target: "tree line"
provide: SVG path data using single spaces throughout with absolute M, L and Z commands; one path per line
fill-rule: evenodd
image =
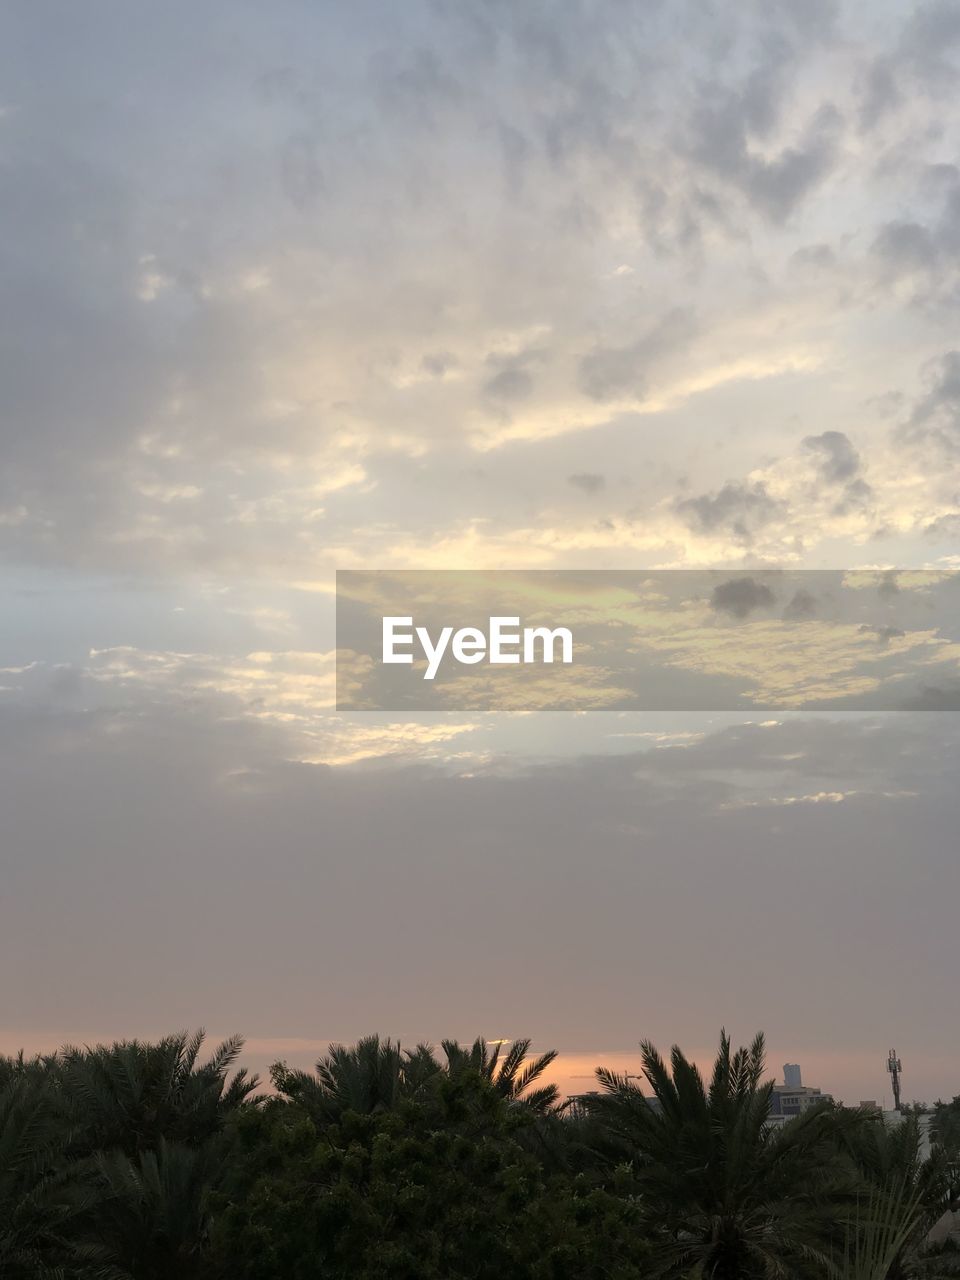
M 570 1105 L 545 1078 L 556 1054 L 530 1055 L 530 1042 L 419 1045 L 409 1050 L 375 1036 L 330 1050 L 311 1073 L 273 1066 L 269 1091 L 237 1064 L 243 1041 L 228 1039 L 204 1059 L 202 1033 L 61 1050 L 48 1056 L 0 1058 L 0 1275 L 6 1280 L 517 1280 L 685 1280 L 902 1280 L 960 1275 L 960 1252 L 941 1231 L 931 1244 L 931 1229 L 955 1206 L 960 1170 L 960 1097 L 934 1108 L 932 1156 L 922 1159 L 917 1115 L 891 1128 L 877 1115 L 824 1102 L 777 1129 L 769 1125 L 773 1083 L 766 1079 L 763 1037 L 735 1050 L 725 1033 L 708 1079 L 676 1046 L 666 1062 L 648 1041 L 641 1045 L 642 1079 L 598 1069 L 596 1087 Z

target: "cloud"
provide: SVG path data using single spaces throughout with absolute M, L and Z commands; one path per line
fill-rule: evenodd
M 860 456 L 846 435 L 838 431 L 828 431 L 816 436 L 808 436 L 802 442 L 803 446 L 819 456 L 819 473 L 825 481 L 832 484 L 844 483 L 856 477 L 860 469 Z
M 703 533 L 728 532 L 738 543 L 749 544 L 757 531 L 781 517 L 783 513 L 783 505 L 769 495 L 763 482 L 748 484 L 732 481 L 726 483 L 715 493 L 679 500 L 675 504 L 675 510 L 694 529 Z
M 894 639 L 903 638 L 906 634 L 903 629 L 888 625 L 876 625 L 862 624 L 858 629 L 861 634 L 875 635 L 879 645 L 884 646 Z
M 898 84 L 895 71 L 888 57 L 881 56 L 875 58 L 868 67 L 860 88 L 859 124 L 862 130 L 869 131 L 878 125 L 884 117 L 898 108 L 904 99 Z
M 756 610 L 771 608 L 775 602 L 775 596 L 771 589 L 765 584 L 748 577 L 730 580 L 714 588 L 711 597 L 711 608 L 718 612 L 727 614 L 738 619 L 744 619 Z
M 912 1041 L 954 1062 L 960 1045 L 948 1019 L 956 895 L 956 729 L 949 715 L 743 725 L 609 715 L 610 735 L 647 734 L 645 752 L 612 750 L 595 718 L 345 717 L 333 711 L 329 592 L 335 567 L 725 566 L 725 577 L 762 585 L 769 564 L 921 565 L 954 552 L 960 377 L 954 343 L 960 275 L 957 91 L 958 6 L 935 1 L 869 20 L 855 3 L 467 5 L 362 0 L 331 23 L 327 6 L 169 2 L 124 25 L 93 9 L 13 6 L 4 43 L 2 302 L 0 528 L 6 649 L 0 683 L 0 779 L 7 892 L 0 910 L 0 963 L 33 978 L 11 988 L 15 1025 L 158 1030 L 217 1018 L 271 1040 L 350 1037 L 376 1026 L 411 1036 L 530 1030 L 576 1047 L 698 1037 L 734 992 L 733 1017 L 769 1009 L 771 1035 L 832 1051 L 842 1035 L 883 1044 L 892 1000 Z M 904 705 L 954 706 L 950 653 L 924 630 L 924 589 L 871 570 L 862 620 L 838 629 L 822 592 L 754 604 L 734 593 L 715 618 L 714 671 L 788 696 L 798 630 L 832 682 L 881 678 L 911 641 Z M 637 970 L 661 974 L 680 919 L 690 943 L 635 1029 L 622 1024 Z M 799 957 L 812 988 L 836 994 L 808 1014 L 780 997 Z M 767 640 L 764 669 L 747 671 L 735 640 L 738 607 Z M 665 638 L 664 661 L 704 669 L 689 619 Z M 241 990 L 222 962 L 242 938 L 257 940 Z M 713 960 L 739 930 L 758 942 L 719 971 Z M 317 1014 L 317 990 L 345 953 L 356 958 Z M 303 615 L 275 594 L 290 581 L 310 587 Z M 175 929 L 186 986 L 166 961 Z M 898 638 L 890 608 L 916 610 Z M 374 944 L 357 953 L 357 918 Z
M 425 354 L 422 358 L 421 365 L 425 372 L 434 377 L 442 377 L 449 372 L 456 369 L 459 363 L 456 357 L 447 352 L 440 351 Z
M 799 621 L 816 617 L 818 609 L 816 597 L 804 589 L 799 589 L 793 595 L 784 610 L 783 616 L 786 621 Z
M 799 139 L 767 155 L 754 143 L 767 142 L 779 121 L 784 81 L 789 73 L 790 47 L 784 41 L 775 47 L 769 63 L 759 65 L 738 88 L 718 92 L 717 85 L 709 85 L 693 121 L 693 152 L 700 163 L 740 190 L 750 203 L 773 221 L 785 220 L 830 172 L 835 161 L 842 117 L 832 103 L 824 102 L 802 128 Z
M 488 559 L 519 530 L 558 530 L 601 551 L 610 528 L 582 525 L 576 485 L 560 494 L 544 477 L 580 471 L 563 440 L 590 430 L 600 475 L 627 456 L 647 522 L 610 511 L 617 538 L 671 557 L 803 556 L 822 535 L 906 541 L 954 509 L 918 475 L 900 475 L 864 404 L 888 389 L 908 400 L 930 343 L 909 325 L 909 308 L 923 306 L 936 326 L 957 292 L 956 183 L 943 159 L 952 144 L 920 82 L 928 62 L 946 75 L 955 56 L 950 13 L 935 6 L 882 30 L 865 29 L 849 6 L 746 5 L 734 18 L 680 8 L 568 5 L 560 16 L 408 5 L 382 48 L 374 34 L 387 10 L 376 0 L 331 34 L 313 12 L 246 14 L 226 68 L 222 41 L 236 21 L 222 0 L 205 7 L 185 61 L 176 33 L 181 3 L 150 25 L 150 66 L 128 30 L 95 21 L 77 38 L 84 58 L 68 56 L 65 32 L 37 71 L 11 66 L 3 127 L 11 234 L 3 245 L 7 345 L 0 546 L 16 562 L 102 571 L 308 577 L 329 571 L 340 557 L 452 542 L 454 525 L 485 531 Z M 863 442 L 861 475 L 826 500 L 765 474 L 794 441 L 833 433 Z M 845 135 L 867 89 L 881 95 L 884 66 L 903 96 L 853 148 Z M 140 110 L 117 121 L 104 100 L 77 113 L 87 73 L 109 84 L 116 101 L 136 92 Z M 38 16 L 23 10 L 13 32 L 22 47 L 36 48 Z M 512 455 L 496 486 L 477 477 L 498 449 Z M 689 482 L 690 507 L 667 511 L 681 476 Z M 724 520 L 725 476 L 745 508 Z M 169 67 L 183 75 L 182 93 L 169 95 Z M 758 484 L 779 510 L 770 520 Z
M 606 486 L 606 479 L 602 474 L 589 472 L 578 472 L 567 477 L 569 484 L 580 489 L 585 493 L 592 494 L 602 491 Z
M 483 385 L 483 394 L 496 401 L 511 402 L 528 398 L 533 388 L 533 379 L 526 369 L 515 363 L 510 363 L 491 376 Z
M 960 711 L 960 680 L 947 685 L 938 685 L 922 684 L 918 692 L 905 698 L 903 704 L 905 710 L 934 711 Z
M 649 364 L 665 353 L 674 351 L 688 342 L 697 329 L 692 314 L 681 309 L 673 309 L 657 322 L 655 326 L 633 343 L 617 347 L 599 346 L 581 358 L 579 365 L 578 380 L 581 391 L 592 400 L 603 401 L 626 395 L 642 399 L 646 392 Z
M 928 389 L 916 406 L 904 426 L 903 435 L 909 441 L 919 441 L 931 444 L 952 455 L 960 449 L 960 352 L 952 350 L 940 356 L 927 367 Z
M 844 1031 L 846 1046 L 875 1046 L 897 1000 L 916 1043 L 954 1058 L 960 1046 L 954 1024 L 935 1015 L 950 998 L 950 964 L 929 964 L 931 939 L 948 938 L 960 881 L 950 835 L 956 826 L 955 725 L 950 717 L 795 719 L 768 726 L 737 724 L 673 746 L 556 761 L 383 762 L 328 769 L 288 763 L 264 726 L 211 719 L 203 712 L 141 705 L 136 715 L 0 710 L 0 801 L 4 811 L 6 876 L 17 889 L 0 903 L 0 961 L 33 974 L 11 991 L 4 1016 L 29 1049 L 45 1028 L 158 1034 L 163 1028 L 210 1019 L 260 1040 L 351 1039 L 375 1027 L 409 1039 L 534 1032 L 544 1042 L 586 1052 L 646 1036 L 693 1043 L 716 1023 L 717 1011 L 753 1022 L 757 1007 L 772 1011 L 765 1027 L 775 1042 L 834 1043 L 854 999 L 860 1032 Z M 644 1007 L 642 1026 L 623 1023 L 637 967 L 651 970 L 676 938 L 676 920 L 684 920 L 689 943 Z M 808 980 L 826 993 L 813 1010 L 779 1010 L 784 981 L 799 954 Z M 760 951 L 733 949 L 721 971 L 711 961 L 732 930 L 759 929 Z M 223 960 L 242 938 L 256 939 L 257 955 L 241 982 Z M 346 953 L 353 959 L 317 1008 L 317 986 Z M 473 957 L 493 933 L 501 940 L 480 970 Z M 178 966 L 169 964 L 169 922 L 179 928 Z M 918 964 L 930 975 L 918 997 L 914 977 Z M 116 982 L 117 953 L 125 956 L 125 982 Z M 356 920 L 363 918 L 365 946 L 356 948 Z M 880 991 L 874 977 L 879 966 L 892 976 Z M 533 947 L 543 965 L 524 963 Z M 843 794 L 843 804 L 814 797 Z

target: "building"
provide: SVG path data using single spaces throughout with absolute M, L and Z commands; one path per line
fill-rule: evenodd
M 771 1099 L 771 1107 L 768 1125 L 779 1128 L 789 1120 L 801 1115 L 812 1107 L 828 1102 L 833 1102 L 833 1097 L 820 1089 L 803 1085 L 800 1066 L 796 1064 L 784 1064 L 784 1084 L 774 1084 Z

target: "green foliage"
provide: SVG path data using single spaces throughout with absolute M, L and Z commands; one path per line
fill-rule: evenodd
M 510 1105 L 486 1074 L 459 1069 L 436 1083 L 429 1096 L 375 1113 L 346 1112 L 338 1123 L 322 1131 L 299 1106 L 267 1108 L 258 1119 L 262 1130 L 251 1140 L 247 1118 L 239 1142 L 247 1154 L 247 1187 L 228 1204 L 218 1222 L 217 1260 L 223 1275 L 254 1280 L 306 1280 L 316 1276 L 370 1280 L 410 1277 L 437 1280 L 515 1276 L 570 1278 L 633 1276 L 645 1253 L 636 1208 L 581 1179 L 548 1179 L 538 1161 L 517 1139 L 535 1120 L 530 1112 Z
M 81 1049 L 68 1046 L 44 1064 L 75 1120 L 74 1146 L 85 1153 L 118 1149 L 130 1156 L 156 1148 L 161 1139 L 192 1145 L 201 1143 L 222 1131 L 226 1118 L 247 1102 L 259 1083 L 242 1069 L 228 1076 L 244 1044 L 238 1036 L 220 1044 L 207 1062 L 199 1062 L 204 1035 L 202 1030 L 190 1036 L 183 1032 L 150 1045 L 136 1040 Z
M 824 1272 L 829 1266 L 832 1228 L 837 1209 L 854 1184 L 842 1171 L 836 1148 L 836 1131 L 844 1122 L 826 1109 L 813 1110 L 780 1129 L 768 1128 L 772 1085 L 763 1083 L 764 1047 L 762 1035 L 748 1047 L 733 1052 L 724 1032 L 709 1087 L 695 1066 L 674 1046 L 669 1069 L 651 1043 L 641 1045 L 643 1070 L 653 1094 L 649 1099 L 633 1081 L 601 1069 L 597 1072 L 602 1091 L 590 1107 L 622 1155 L 630 1161 L 646 1230 L 653 1245 L 655 1274 L 670 1276 L 708 1276 L 723 1280 L 797 1273 L 813 1262 Z
M 289 1069 L 280 1062 L 270 1070 L 274 1086 L 280 1094 L 299 1103 L 321 1124 L 334 1123 L 347 1112 L 370 1114 L 393 1109 L 404 1099 L 415 1097 L 441 1069 L 427 1045 L 421 1045 L 411 1052 L 402 1052 L 399 1045 L 375 1035 L 361 1039 L 355 1046 L 332 1045 L 327 1055 L 318 1061 L 315 1075 Z
M 518 1102 L 539 1114 L 545 1114 L 558 1104 L 558 1091 L 554 1083 L 533 1087 L 556 1058 L 555 1050 L 527 1062 L 530 1040 L 516 1040 L 502 1057 L 502 1043 L 491 1046 L 480 1037 L 467 1049 L 451 1039 L 441 1042 L 446 1062 L 439 1061 L 430 1045 L 418 1044 L 414 1050 L 402 1051 L 400 1045 L 375 1035 L 361 1039 L 355 1046 L 332 1045 L 327 1055 L 317 1061 L 315 1074 L 289 1069 L 281 1062 L 270 1070 L 274 1086 L 281 1095 L 298 1102 L 320 1123 L 332 1123 L 349 1111 L 364 1115 L 394 1109 L 403 1101 L 425 1096 L 440 1080 L 444 1073 L 451 1078 L 459 1074 L 478 1074 L 489 1081 L 501 1097 Z
M 922 1191 L 910 1177 L 887 1187 L 872 1186 L 863 1197 L 859 1198 L 853 1216 L 847 1220 L 843 1262 L 837 1269 L 838 1280 L 885 1280 L 898 1273 L 905 1248 L 916 1235 L 924 1218 Z
M 544 1080 L 555 1055 L 530 1056 L 530 1042 L 402 1046 L 374 1035 L 351 1047 L 334 1045 L 312 1073 L 273 1068 L 274 1096 L 255 1097 L 256 1080 L 235 1069 L 241 1041 L 228 1040 L 202 1062 L 202 1033 L 62 1051 L 48 1057 L 0 1059 L 0 1276 L 5 1280 L 443 1280 L 696 1280 L 934 1280 L 958 1273 L 954 1246 L 924 1247 L 929 1228 L 951 1202 L 954 1103 L 936 1106 L 934 1156 L 920 1160 L 918 1115 L 891 1129 L 878 1117 L 825 1104 L 776 1129 L 769 1124 L 771 1085 L 765 1079 L 763 1039 L 735 1051 L 725 1033 L 709 1080 L 675 1047 L 666 1063 L 650 1042 L 641 1046 L 645 1086 L 600 1069 L 599 1090 L 574 1109 L 559 1107 L 556 1086 Z
M 237 1037 L 221 1044 L 207 1061 L 199 1062 L 204 1033 L 171 1036 L 153 1044 L 130 1041 L 84 1049 L 67 1047 L 58 1054 L 30 1061 L 21 1057 L 0 1061 L 0 1274 L 4 1277 L 39 1277 L 156 1280 L 199 1276 L 208 1223 L 206 1200 L 222 1170 L 223 1132 L 229 1118 L 248 1105 L 257 1083 L 242 1070 L 229 1074 L 243 1044 Z
M 53 1280 L 57 1277 L 110 1277 L 116 1273 L 106 1265 L 106 1252 L 85 1238 L 84 1228 L 96 1198 L 89 1172 L 66 1157 L 70 1133 L 56 1095 L 36 1072 L 24 1070 L 21 1059 L 20 1070 L 3 1071 L 7 1081 L 0 1090 L 0 1274 L 7 1280 Z
M 531 1042 L 528 1038 L 514 1041 L 501 1060 L 502 1043 L 498 1042 L 491 1048 L 485 1040 L 477 1038 L 468 1051 L 456 1041 L 444 1040 L 442 1045 L 447 1061 L 447 1070 L 451 1074 L 476 1072 L 491 1083 L 498 1094 L 505 1099 L 521 1102 L 531 1110 L 541 1115 L 546 1114 L 557 1105 L 559 1098 L 557 1085 L 550 1083 L 533 1088 L 555 1060 L 557 1051 L 549 1051 L 530 1062 L 526 1061 Z

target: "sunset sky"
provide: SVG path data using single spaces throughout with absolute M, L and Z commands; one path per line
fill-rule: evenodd
M 117 0 L 9 0 L 0 19 L 0 392 L 0 971 L 0 1051 L 196 1027 L 247 1034 L 250 1063 L 311 1062 L 327 1043 L 372 1032 L 416 1039 L 526 1036 L 560 1051 L 564 1084 L 577 1090 L 598 1060 L 634 1068 L 640 1037 L 708 1058 L 724 1024 L 739 1041 L 766 1030 L 772 1069 L 800 1061 L 806 1080 L 851 1101 L 884 1096 L 887 1049 L 900 1050 L 907 1099 L 960 1094 L 957 713 L 828 713 L 336 713 L 333 580 L 336 569 L 960 569 L 960 3 L 648 0 L 121 3 Z M 960 644 L 938 668 L 956 692 Z

